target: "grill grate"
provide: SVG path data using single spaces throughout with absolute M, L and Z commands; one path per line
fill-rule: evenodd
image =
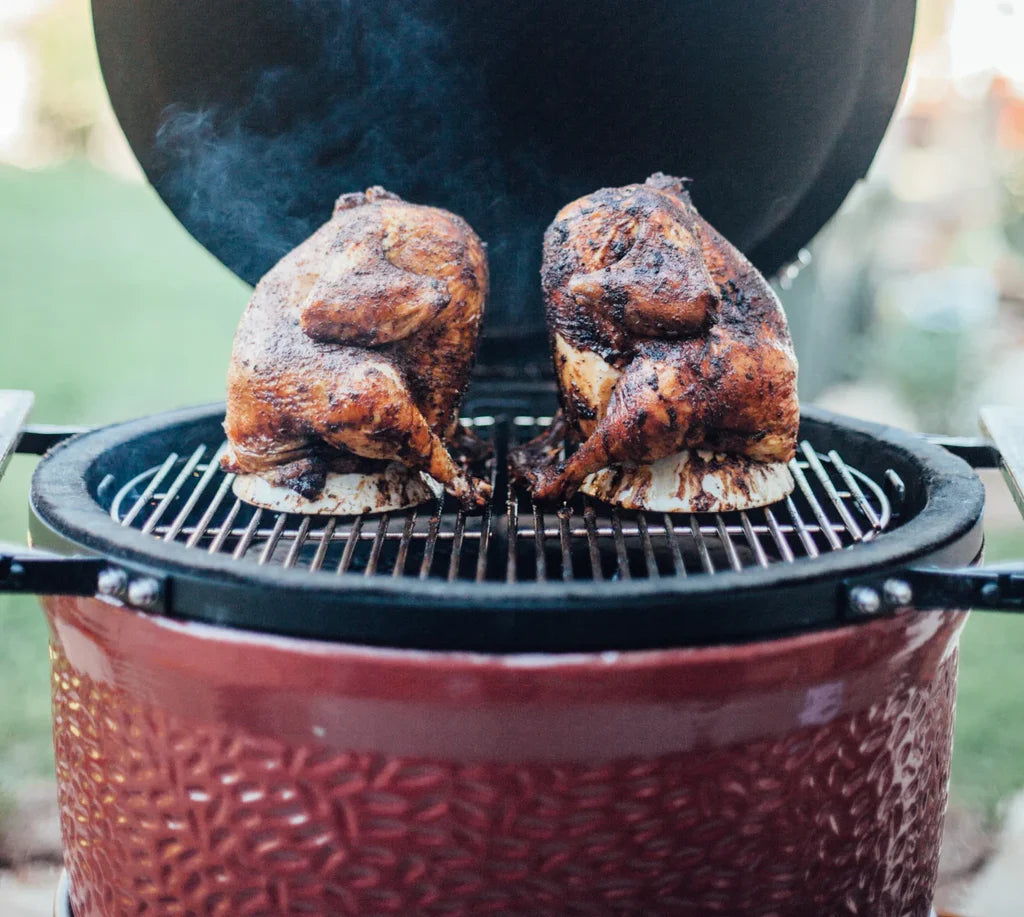
M 244 561 L 324 572 L 479 581 L 613 580 L 713 574 L 717 572 L 790 563 L 871 540 L 890 525 L 893 511 L 880 485 L 848 465 L 835 450 L 821 455 L 805 440 L 791 466 L 797 487 L 791 496 L 774 506 L 745 512 L 713 514 L 647 514 L 616 509 L 580 496 L 558 509 L 537 507 L 527 494 L 509 486 L 504 466 L 509 443 L 531 438 L 551 421 L 549 417 L 481 417 L 463 421 L 496 447 L 490 474 L 496 498 L 482 512 L 466 514 L 449 497 L 410 510 L 366 516 L 312 517 L 257 509 L 236 499 L 231 491 L 232 477 L 219 469 L 223 446 L 204 444 L 185 456 L 175 453 L 122 484 L 108 507 L 113 520 L 153 537 Z

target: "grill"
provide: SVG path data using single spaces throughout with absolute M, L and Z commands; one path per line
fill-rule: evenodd
M 495 456 L 488 466 L 495 496 L 481 513 L 467 514 L 449 497 L 427 506 L 375 516 L 313 517 L 262 510 L 241 502 L 230 492 L 234 476 L 221 471 L 218 465 L 224 446 L 203 442 L 185 456 L 172 451 L 164 460 L 123 482 L 111 479 L 103 484 L 104 493 L 116 490 L 108 508 L 113 521 L 163 541 L 246 562 L 319 572 L 513 583 L 584 578 L 596 581 L 703 575 L 812 558 L 873 539 L 893 523 L 891 504 L 879 483 L 846 463 L 835 449 L 821 454 L 805 439 L 790 467 L 798 487 L 792 496 L 776 506 L 739 513 L 689 514 L 653 514 L 618 510 L 581 496 L 556 509 L 542 507 L 510 484 L 505 464 L 508 446 L 537 434 L 552 418 L 517 415 L 464 418 L 462 423 L 493 445 Z M 895 471 L 886 469 L 889 487 L 904 489 Z
M 493 914 L 527 917 L 653 913 L 766 915 L 929 914 L 949 770 L 958 635 L 965 607 L 1024 608 L 1024 576 L 980 567 L 984 489 L 971 467 L 1002 467 L 1024 482 L 1024 426 L 1013 412 L 990 416 L 993 440 L 944 444 L 809 408 L 803 412 L 792 497 L 751 513 L 671 515 L 625 512 L 581 497 L 562 507 L 536 506 L 507 479 L 508 449 L 543 429 L 556 405 L 537 272 L 541 233 L 559 207 L 580 194 L 662 170 L 691 176 L 697 207 L 768 276 L 809 241 L 870 164 L 897 98 L 911 38 L 914 0 L 699 4 L 523 3 L 210 4 L 204 0 L 92 0 L 99 56 L 120 123 L 155 189 L 194 236 L 241 277 L 254 281 L 319 222 L 328 195 L 381 182 L 408 199 L 458 212 L 490 243 L 491 289 L 477 375 L 463 407 L 468 425 L 493 445 L 491 505 L 468 514 L 447 499 L 393 514 L 316 518 L 259 510 L 237 501 L 221 468 L 223 404 L 157 415 L 63 439 L 61 432 L 21 427 L 29 400 L 0 392 L 0 469 L 11 446 L 45 455 L 33 477 L 29 524 L 34 550 L 0 548 L 0 590 L 40 593 L 52 630 L 54 739 L 72 903 L 77 917 L 116 913 Z

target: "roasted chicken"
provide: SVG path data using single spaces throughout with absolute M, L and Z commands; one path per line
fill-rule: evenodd
M 329 470 L 368 470 L 392 460 L 429 475 L 465 504 L 485 502 L 489 489 L 455 461 L 445 445 L 456 439 L 459 404 L 469 379 L 489 283 L 484 246 L 463 219 L 440 209 L 410 204 L 380 187 L 340 197 L 329 221 L 280 261 L 259 283 L 237 329 L 229 370 L 226 430 L 229 447 L 222 464 L 229 471 L 257 474 L 312 501 L 321 493 Z
M 785 463 L 794 456 L 799 414 L 796 389 L 797 366 L 782 308 L 767 282 L 745 258 L 698 214 L 681 180 L 657 174 L 642 184 L 598 191 L 564 207 L 545 234 L 542 282 L 565 423 L 580 446 L 567 461 L 560 461 L 554 448 L 560 430 L 519 452 L 512 462 L 539 500 L 569 498 L 589 476 L 609 467 L 623 474 L 686 450 L 704 450 L 697 487 L 715 463 L 706 453 L 721 453 L 733 487 L 746 492 L 743 503 L 758 499 L 741 469 L 754 463 Z M 714 494 L 696 495 L 691 508 L 722 507 L 720 486 Z

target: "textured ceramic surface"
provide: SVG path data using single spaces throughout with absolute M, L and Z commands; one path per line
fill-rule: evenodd
M 54 630 L 52 657 L 56 755 L 66 853 L 77 917 L 132 915 L 638 915 L 855 915 L 924 917 L 929 913 L 948 774 L 960 614 L 909 615 L 864 626 L 740 647 L 567 657 L 505 657 L 377 651 L 173 624 L 95 600 L 45 599 Z

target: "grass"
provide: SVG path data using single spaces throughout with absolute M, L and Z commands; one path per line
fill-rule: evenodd
M 102 423 L 221 397 L 232 332 L 247 298 L 247 288 L 187 236 L 148 187 L 120 181 L 77 161 L 59 169 L 35 173 L 0 167 L 0 388 L 29 388 L 37 394 L 33 420 L 51 423 Z M 18 782 L 52 772 L 49 730 L 49 696 L 46 624 L 33 597 L 0 597 L 0 792 L 17 793 Z M 17 456 L 0 486 L 0 541 L 25 543 L 27 488 L 34 462 Z
M 970 618 L 962 636 L 953 763 L 952 793 L 960 802 L 983 810 L 992 817 L 1009 795 L 1024 788 L 1024 716 L 1020 710 L 1024 693 L 1024 623 L 1017 615 L 976 613 Z M 1024 534 L 994 533 L 987 540 L 986 563 L 1024 559 Z
M 34 417 L 44 422 L 101 423 L 220 397 L 233 330 L 248 290 L 189 238 L 148 188 L 119 181 L 76 162 L 62 168 L 38 174 L 0 168 L 0 388 L 31 388 L 38 395 Z M 954 793 L 962 800 L 991 811 L 1008 794 L 1024 786 L 1024 732 L 1020 710 L 1024 689 L 1024 626 L 1007 616 L 976 614 L 964 631 L 954 768 Z M 33 598 L 0 598 L 0 792 L 16 793 L 19 781 L 51 772 L 46 626 Z M 0 540 L 23 542 L 31 460 L 16 457 L 0 489 Z M 989 541 L 988 560 L 1024 557 L 1024 537 L 992 536 Z

